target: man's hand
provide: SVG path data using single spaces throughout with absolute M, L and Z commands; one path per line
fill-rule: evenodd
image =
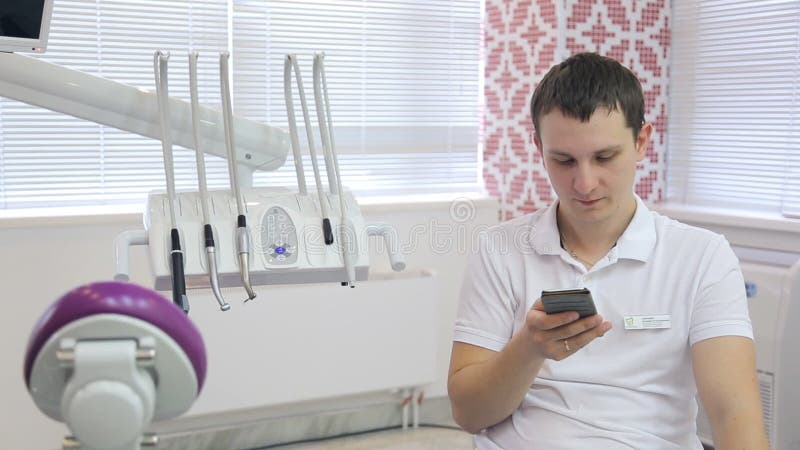
M 611 329 L 611 322 L 604 322 L 600 314 L 579 319 L 579 313 L 572 311 L 549 315 L 544 312 L 540 298 L 528 312 L 524 324 L 513 336 L 501 352 L 495 352 L 481 347 L 454 341 L 448 383 L 448 389 L 454 418 L 459 425 L 470 433 L 476 433 L 507 418 L 519 405 L 539 371 L 545 359 L 561 360 L 571 355 Z
M 571 311 L 548 315 L 544 311 L 541 299 L 538 299 L 527 314 L 523 331 L 529 335 L 528 339 L 532 346 L 534 352 L 544 358 L 560 361 L 587 345 L 593 340 L 603 335 L 612 328 L 612 323 L 605 321 L 599 314 L 580 319 L 577 312 Z

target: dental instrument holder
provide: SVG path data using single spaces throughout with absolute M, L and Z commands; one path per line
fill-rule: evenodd
M 250 280 L 253 286 L 287 284 L 342 282 L 347 279 L 339 243 L 326 245 L 320 223 L 320 209 L 317 199 L 285 188 L 258 187 L 242 190 L 248 206 L 246 218 L 251 230 L 257 230 L 252 235 L 250 258 Z M 356 281 L 367 281 L 370 266 L 369 241 L 372 236 L 385 239 L 385 244 L 378 247 L 381 253 L 387 252 L 392 270 L 401 271 L 405 267 L 396 232 L 393 227 L 383 223 L 370 223 L 365 220 L 353 195 L 345 188 L 343 193 L 353 236 L 352 255 Z M 209 224 L 216 229 L 217 265 L 220 287 L 241 287 L 238 256 L 236 249 L 237 229 L 233 227 L 237 215 L 234 196 L 227 190 L 210 190 L 209 195 L 214 208 Z M 183 249 L 185 257 L 184 273 L 187 289 L 208 288 L 209 283 L 204 255 L 203 220 L 198 208 L 199 192 L 177 192 L 178 203 L 182 205 L 178 222 L 183 238 Z M 170 224 L 164 192 L 150 194 L 145 218 L 150 264 L 155 277 L 155 289 L 163 291 L 170 290 L 169 265 L 164 253 L 170 245 L 163 238 Z M 335 220 L 340 214 L 336 196 L 326 192 L 324 199 L 332 208 L 334 228 L 341 225 Z M 124 258 L 125 253 L 117 251 Z
M 247 234 L 249 249 L 249 282 L 254 286 L 266 285 L 334 282 L 347 285 L 349 277 L 341 245 L 347 245 L 355 281 L 367 281 L 370 264 L 368 242 L 372 236 L 382 237 L 386 243 L 380 248 L 387 252 L 392 270 L 401 271 L 405 266 L 395 229 L 385 223 L 366 223 L 353 195 L 345 188 L 336 193 L 323 192 L 317 197 L 285 188 L 252 188 L 252 177 L 255 166 L 248 164 L 253 150 L 236 145 L 233 160 L 237 162 L 243 204 L 247 206 L 243 215 L 238 212 L 237 199 L 231 190 L 210 191 L 211 215 L 209 225 L 214 228 L 219 288 L 244 286 L 240 270 L 243 256 L 235 249 L 244 237 L 239 230 L 242 223 L 248 224 L 252 234 Z M 170 225 L 167 196 L 164 192 L 154 192 L 149 195 L 144 218 L 146 239 L 137 234 L 123 233 L 116 243 L 117 266 L 115 279 L 127 279 L 128 251 L 122 246 L 147 244 L 155 288 L 163 292 L 170 289 L 170 258 L 165 257 L 170 251 L 169 233 Z M 199 206 L 199 192 L 176 192 L 177 227 L 182 243 L 184 276 L 186 289 L 210 288 L 208 260 L 205 256 L 205 228 Z M 344 243 L 334 239 L 334 231 L 343 226 L 341 217 L 346 217 L 344 226 L 352 233 L 352 241 Z M 172 113 L 189 110 L 188 102 L 170 97 L 169 102 Z M 288 132 L 281 141 L 284 162 L 290 144 Z M 239 126 L 241 119 L 233 118 L 236 139 L 240 137 Z M 276 149 L 264 148 L 263 153 L 277 154 Z M 320 221 L 324 211 L 330 211 L 328 220 Z M 344 215 L 338 197 L 343 195 Z M 221 131 L 224 118 L 215 124 Z

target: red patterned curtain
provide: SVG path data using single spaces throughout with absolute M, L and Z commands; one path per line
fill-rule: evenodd
M 667 0 L 644 1 L 630 0 L 534 0 L 528 1 L 486 0 L 485 46 L 486 50 L 484 179 L 489 193 L 500 200 L 502 220 L 534 211 L 554 201 L 551 189 L 532 138 L 533 129 L 529 111 L 530 97 L 536 84 L 553 64 L 577 52 L 592 51 L 614 58 L 632 69 L 642 82 L 645 95 L 646 119 L 654 124 L 655 131 L 647 156 L 638 167 L 635 190 L 645 201 L 656 202 L 662 200 L 664 191 L 664 162 L 668 81 L 669 24 L 670 6 Z

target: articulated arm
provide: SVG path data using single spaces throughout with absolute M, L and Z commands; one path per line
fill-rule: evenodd
M 144 91 L 128 85 L 29 57 L 11 53 L 0 53 L 0 96 L 12 99 L 144 136 L 160 140 L 162 135 L 155 92 Z M 282 130 L 238 117 L 235 123 L 237 150 L 237 163 L 260 170 L 274 170 L 283 165 L 290 145 L 288 134 Z M 225 139 L 222 125 L 223 119 L 221 111 L 200 107 L 200 146 L 207 153 L 226 158 Z M 172 135 L 174 143 L 190 149 L 194 148 L 190 103 L 173 97 L 168 100 L 171 113 Z

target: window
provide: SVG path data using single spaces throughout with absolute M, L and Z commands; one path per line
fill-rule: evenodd
M 360 195 L 406 195 L 416 193 L 477 191 L 480 187 L 478 136 L 480 95 L 480 0 L 388 1 L 351 0 L 347 1 L 179 0 L 56 0 L 47 54 L 36 57 L 153 91 L 152 52 L 156 49 L 170 50 L 170 95 L 188 100 L 188 72 L 186 52 L 191 48 L 201 52 L 199 67 L 200 100 L 203 105 L 219 108 L 217 52 L 228 48 L 233 54 L 234 113 L 278 127 L 287 127 L 283 90 L 283 59 L 286 53 L 299 54 L 309 104 L 313 106 L 311 64 L 313 52 L 324 51 L 336 141 L 344 184 Z M 0 208 L 10 209 L 61 206 L 143 203 L 148 191 L 165 188 L 160 142 L 9 100 L 0 98 Z M 178 189 L 196 190 L 195 152 L 175 146 L 176 185 Z M 254 185 L 296 186 L 291 152 L 281 170 L 255 174 Z M 228 186 L 227 167 L 221 158 L 206 156 L 210 187 Z M 312 185 L 311 166 L 301 129 L 307 180 Z
M 800 216 L 800 89 L 800 2 L 793 0 L 746 1 L 712 0 L 673 0 L 668 159 L 668 201 L 696 205 L 713 206 L 781 214 L 794 217 Z

